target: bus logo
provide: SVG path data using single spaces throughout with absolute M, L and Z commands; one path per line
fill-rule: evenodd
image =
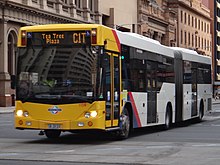
M 53 107 L 48 109 L 48 111 L 52 113 L 53 114 L 58 114 L 56 113 L 63 111 L 59 108 L 57 107 L 59 106 L 53 106 Z

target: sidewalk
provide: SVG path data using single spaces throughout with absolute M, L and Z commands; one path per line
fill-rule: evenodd
M 0 107 L 0 114 L 5 113 L 13 113 L 15 109 L 15 107 L 13 106 L 9 106 L 11 107 Z
M 212 104 L 220 104 L 220 99 L 214 99 L 213 97 L 212 102 Z

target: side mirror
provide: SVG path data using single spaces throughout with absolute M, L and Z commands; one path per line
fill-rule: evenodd
M 15 75 L 11 75 L 11 89 L 15 89 L 16 87 L 16 76 Z

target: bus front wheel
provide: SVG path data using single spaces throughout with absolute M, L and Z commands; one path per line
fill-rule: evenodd
M 121 115 L 121 129 L 118 133 L 118 138 L 120 139 L 124 139 L 128 138 L 130 131 L 130 126 L 131 126 L 129 113 L 127 109 L 128 108 L 124 108 L 124 109 Z
M 57 130 L 45 130 L 45 134 L 47 138 L 54 139 L 59 137 L 61 133 L 61 131 Z

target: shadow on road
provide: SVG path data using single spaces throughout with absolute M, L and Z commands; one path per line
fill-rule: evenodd
M 84 145 L 87 144 L 94 145 L 98 145 L 119 141 L 112 133 L 100 132 L 81 133 L 77 133 L 63 132 L 60 137 L 56 139 L 49 139 L 45 137 L 47 136 L 42 136 L 42 138 L 37 140 L 26 141 L 26 143 L 47 144 L 76 144 L 80 145 L 80 144 Z M 157 133 L 159 134 L 165 131 L 169 131 L 169 130 L 176 129 L 182 127 L 187 127 L 198 123 L 198 121 L 196 120 L 191 120 L 189 121 L 183 122 L 172 125 L 172 127 L 168 130 L 164 130 L 163 127 L 164 126 L 154 126 L 142 128 L 139 128 L 133 129 L 129 137 L 129 139 L 149 134 Z M 205 120 L 204 120 L 199 123 L 206 122 Z

